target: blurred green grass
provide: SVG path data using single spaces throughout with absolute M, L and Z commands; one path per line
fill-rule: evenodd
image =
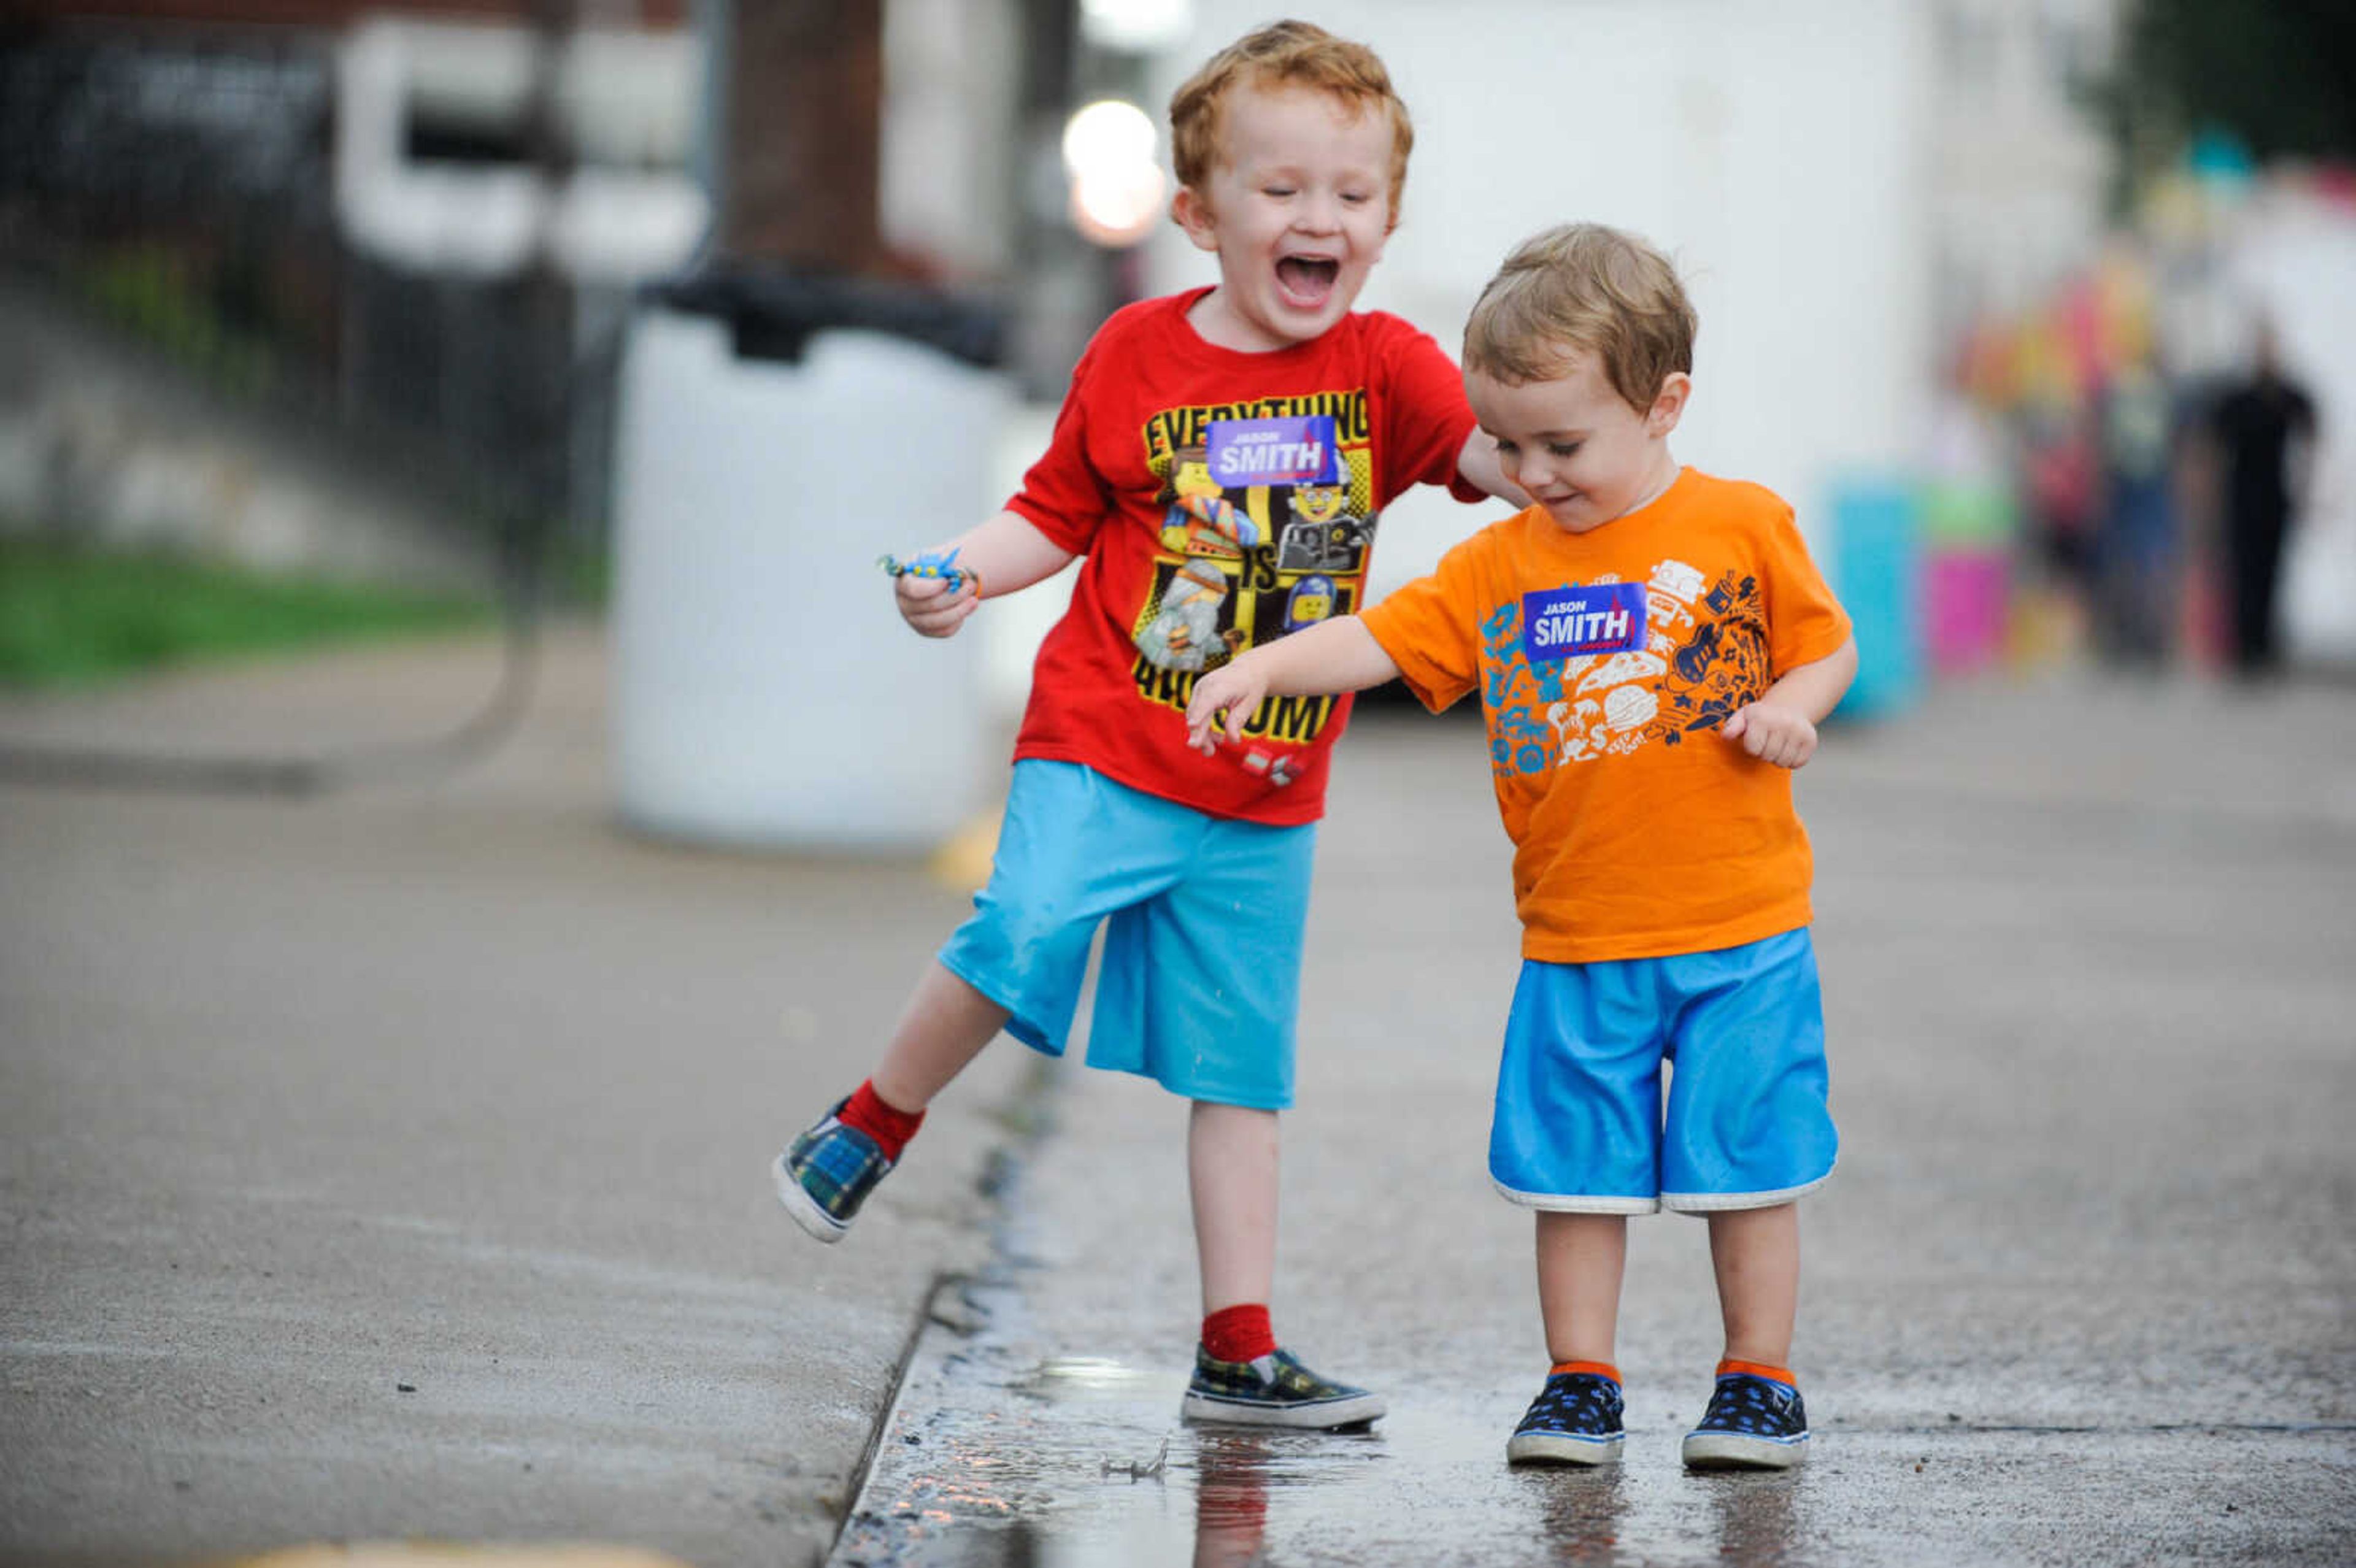
M 496 614 L 488 600 L 270 575 L 175 555 L 119 552 L 21 538 L 0 538 L 0 686 L 34 689 L 78 688 L 167 667 L 487 626 Z

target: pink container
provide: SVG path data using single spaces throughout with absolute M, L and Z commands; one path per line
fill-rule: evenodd
M 1928 624 L 1927 646 L 1933 671 L 1940 676 L 1965 674 L 1991 667 L 1999 661 L 2003 651 L 2009 584 L 2009 557 L 2002 550 L 1932 547 L 1924 561 L 1924 600 Z

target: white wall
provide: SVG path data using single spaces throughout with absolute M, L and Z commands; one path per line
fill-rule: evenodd
M 1355 0 L 1291 7 L 1291 13 L 1374 46 L 1384 57 L 1418 126 L 1401 225 L 1361 303 L 1415 319 L 1454 354 L 1465 312 L 1505 251 L 1531 232 L 1566 219 L 1604 220 L 1645 233 L 1678 259 L 1701 315 L 1694 403 L 1674 447 L 1684 462 L 1769 484 L 1794 502 L 1821 550 L 1826 488 L 1843 472 L 1903 465 L 1919 449 L 1933 386 L 1925 83 L 1931 67 L 1926 8 L 1874 0 Z M 1421 568 L 1490 513 L 1425 494 L 1400 501 L 1385 518 L 1377 591 Z M 1195 35 L 1171 50 L 1150 109 L 1160 115 L 1173 85 L 1219 45 L 1269 19 L 1265 0 L 1195 0 Z M 1173 231 L 1149 243 L 1147 278 L 1156 293 L 1211 278 L 1213 262 Z
M 1012 163 L 1021 154 L 1014 105 L 1020 73 L 1018 27 L 1011 0 L 892 0 L 884 8 L 885 84 L 880 133 L 881 224 L 888 242 L 962 279 L 992 275 L 1011 265 L 1017 213 L 1008 210 Z
M 2104 229 L 2104 196 L 2113 163 L 2108 133 L 2077 95 L 2084 80 L 2104 69 L 2114 51 L 2119 0 L 1938 0 L 1933 44 L 1938 68 L 1928 80 L 1934 131 L 1933 220 L 1943 264 L 1942 325 L 1958 333 L 1984 316 L 2015 316 L 2034 309 L 2098 249 Z

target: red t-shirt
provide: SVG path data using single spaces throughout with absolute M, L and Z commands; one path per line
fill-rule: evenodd
M 1082 763 L 1129 786 L 1218 816 L 1286 826 L 1321 816 L 1331 745 L 1347 722 L 1349 697 L 1270 700 L 1242 740 L 1208 757 L 1187 747 L 1183 713 L 1195 677 L 1253 645 L 1360 606 L 1380 508 L 1412 484 L 1445 484 L 1466 501 L 1484 495 L 1457 475 L 1457 458 L 1473 423 L 1457 369 L 1428 335 L 1387 313 L 1353 313 L 1315 340 L 1274 352 L 1241 353 L 1205 342 L 1185 318 L 1204 289 L 1125 306 L 1101 326 L 1076 367 L 1049 446 L 1007 506 L 1081 560 L 1069 610 L 1042 645 L 1014 755 Z

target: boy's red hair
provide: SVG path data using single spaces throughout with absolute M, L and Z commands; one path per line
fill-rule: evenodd
M 1173 167 L 1179 184 L 1201 194 L 1222 152 L 1223 110 L 1229 90 L 1238 85 L 1269 87 L 1299 86 L 1327 92 L 1358 111 L 1387 112 L 1393 127 L 1394 142 L 1388 194 L 1388 224 L 1397 226 L 1413 133 L 1410 119 L 1379 57 L 1367 46 L 1338 37 L 1310 23 L 1289 19 L 1262 27 L 1220 50 L 1177 90 L 1170 102 Z

